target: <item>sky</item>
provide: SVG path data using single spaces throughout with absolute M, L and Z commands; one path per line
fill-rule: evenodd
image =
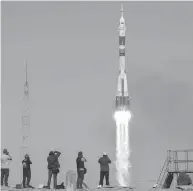
M 19 182 L 19 176 L 21 125 L 23 88 L 25 76 L 24 62 L 28 61 L 28 75 L 30 98 L 30 119 L 31 137 L 30 154 L 32 162 L 32 175 L 31 184 L 37 187 L 40 183 L 47 184 L 47 166 L 46 159 L 50 150 L 55 149 L 63 153 L 59 159 L 61 166 L 58 183 L 64 181 L 66 171 L 71 170 L 76 170 L 75 162 L 78 151 L 82 150 L 88 161 L 86 165 L 88 172 L 85 176 L 85 180 L 91 188 L 99 184 L 99 166 L 97 162 L 102 152 L 106 151 L 111 159 L 115 162 L 115 154 L 116 126 L 113 118 L 119 65 L 118 48 L 118 23 L 121 15 L 120 10 L 121 2 L 2 2 L 1 10 L 2 48 L 2 82 L 2 106 L 1 149 L 7 148 L 13 158 L 10 168 L 9 184 L 14 185 Z M 193 2 L 124 2 L 124 16 L 126 23 L 126 65 L 129 91 L 131 98 L 131 106 L 132 118 L 129 125 L 131 149 L 132 175 L 133 184 L 137 186 L 139 191 L 147 190 L 154 183 L 149 180 L 157 180 L 165 159 L 167 149 L 193 149 L 192 137 L 193 133 L 193 46 Z M 113 162 L 110 168 L 110 183 L 115 184 L 115 166 Z

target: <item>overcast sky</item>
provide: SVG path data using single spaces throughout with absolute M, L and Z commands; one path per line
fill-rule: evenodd
M 75 160 L 78 151 L 82 150 L 88 161 L 87 165 L 88 173 L 84 178 L 91 188 L 98 184 L 99 178 L 99 166 L 97 161 L 102 152 L 107 151 L 111 159 L 115 161 L 115 123 L 112 116 L 114 110 L 119 63 L 118 52 L 118 24 L 120 17 L 120 2 L 2 2 L 2 148 L 7 147 L 13 157 L 9 181 L 9 185 L 19 183 L 19 154 L 22 102 L 24 78 L 24 60 L 28 60 L 30 94 L 31 128 L 32 143 L 31 141 L 32 177 L 31 184 L 35 186 L 47 182 L 47 166 L 46 159 L 49 151 L 54 148 L 62 152 L 60 159 L 61 167 L 58 183 L 64 181 L 64 174 L 68 169 L 76 170 Z M 124 15 L 126 22 L 126 63 L 129 92 L 131 96 L 131 110 L 133 117 L 130 124 L 130 135 L 132 154 L 132 180 L 141 191 L 150 187 L 152 183 L 147 180 L 157 180 L 165 159 L 167 149 L 183 149 L 193 148 L 193 31 L 193 2 L 124 2 Z M 115 184 L 115 167 L 112 163 L 110 179 L 111 184 Z

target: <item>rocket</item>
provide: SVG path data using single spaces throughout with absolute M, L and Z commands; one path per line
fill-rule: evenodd
M 116 99 L 116 111 L 128 111 L 130 106 L 130 99 L 128 91 L 127 80 L 125 64 L 125 30 L 126 32 L 125 20 L 123 16 L 123 6 L 121 6 L 121 19 L 120 17 L 118 32 L 119 30 L 119 72 L 117 88 Z

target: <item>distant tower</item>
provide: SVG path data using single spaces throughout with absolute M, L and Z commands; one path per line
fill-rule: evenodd
M 29 105 L 29 88 L 27 72 L 27 62 L 26 60 L 25 69 L 25 76 L 24 91 L 24 95 L 22 103 L 22 121 L 21 138 L 21 157 L 25 157 L 24 156 L 27 152 L 29 155 L 29 150 L 30 132 L 30 122 Z
M 25 76 L 24 89 L 24 93 L 22 103 L 22 121 L 21 134 L 21 138 L 20 155 L 20 165 L 21 163 L 21 162 L 24 158 L 25 153 L 26 154 L 31 154 L 29 153 L 30 135 L 30 121 L 29 104 L 29 88 L 27 72 L 27 62 L 26 60 L 25 67 Z M 21 168 L 21 172 L 20 180 L 21 182 L 23 175 L 22 177 L 23 172 Z

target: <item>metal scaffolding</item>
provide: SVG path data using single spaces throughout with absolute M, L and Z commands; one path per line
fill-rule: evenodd
M 24 159 L 24 155 L 26 154 L 30 154 L 29 146 L 30 144 L 30 118 L 29 101 L 29 89 L 27 65 L 27 61 L 26 60 L 25 67 L 25 76 L 24 89 L 24 93 L 22 103 L 22 117 L 21 138 L 20 155 L 20 165 L 22 161 Z M 21 168 L 21 172 L 20 181 L 22 181 L 22 177 L 23 172 Z M 22 169 L 22 164 L 21 167 Z
M 168 150 L 167 153 L 167 157 L 164 164 L 157 182 L 158 187 L 167 188 L 169 188 L 173 180 L 175 174 L 175 177 L 178 177 L 179 173 L 183 173 L 182 172 L 190 174 L 191 173 L 193 173 L 193 149 L 188 149 L 190 150 Z

